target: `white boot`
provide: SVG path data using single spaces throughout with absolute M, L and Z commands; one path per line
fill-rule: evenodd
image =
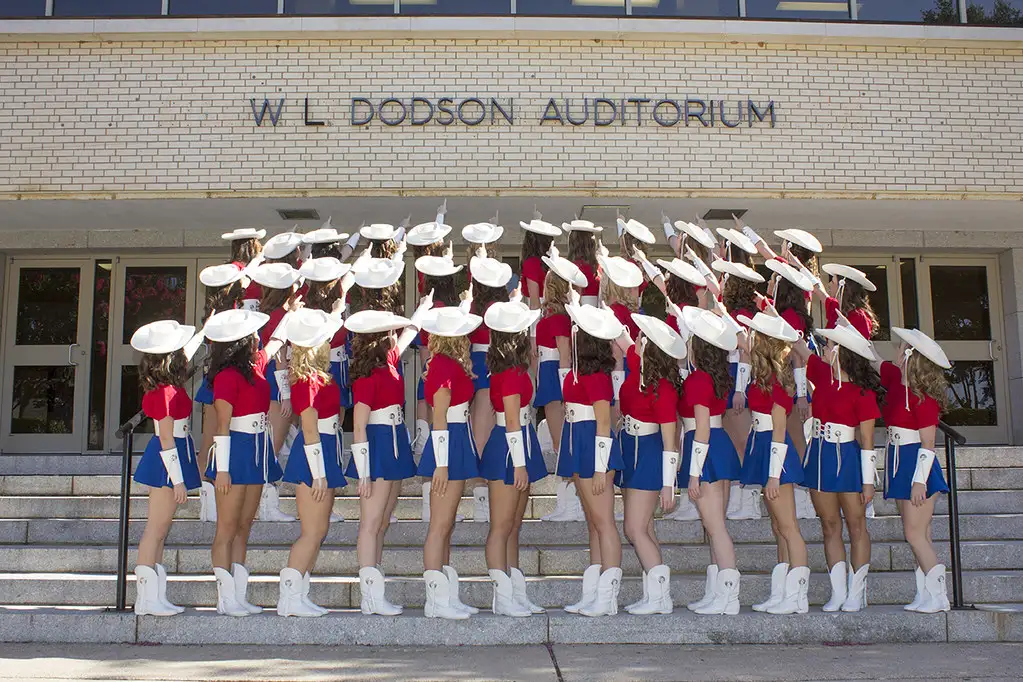
M 709 603 L 714 597 L 716 582 L 719 569 L 716 564 L 711 564 L 706 568 L 705 591 L 703 597 L 699 600 L 687 604 L 687 608 L 691 610 L 702 607 Z
M 865 517 L 871 519 L 876 518 L 876 512 L 873 500 L 872 500 L 865 506 Z
M 479 613 L 479 609 L 463 603 L 460 599 L 459 592 L 459 576 L 453 567 L 447 565 L 442 567 L 443 572 L 448 581 L 450 600 L 450 606 L 458 610 L 466 612 L 470 615 L 474 615 Z
M 536 614 L 544 613 L 545 609 L 534 604 L 529 598 L 527 592 L 525 577 L 521 570 L 517 567 L 510 567 L 510 576 L 514 597 L 517 604 L 531 613 Z
M 359 572 L 361 600 L 360 608 L 362 613 L 367 615 L 374 614 L 388 616 L 396 616 L 402 614 L 402 609 L 388 602 L 384 596 L 385 588 L 385 582 L 383 574 L 375 567 L 362 567 Z
M 489 488 L 485 486 L 478 486 L 473 489 L 474 501 L 473 521 L 478 522 L 490 522 L 489 497 Z
M 841 561 L 832 566 L 829 575 L 831 587 L 831 599 L 821 608 L 825 612 L 835 612 L 843 608 L 849 593 L 848 588 L 849 582 L 849 578 L 845 561 Z
M 556 485 L 556 505 L 554 511 L 550 514 L 546 515 L 541 518 L 542 521 L 561 521 L 574 520 L 570 517 L 574 516 L 574 509 L 571 504 L 571 489 L 574 489 L 573 484 L 561 478 Z
M 920 567 L 918 565 L 915 570 L 916 592 L 913 600 L 910 604 L 903 606 L 904 610 L 911 611 L 917 611 L 924 599 L 924 593 L 925 575 Z
M 579 614 L 590 617 L 596 617 L 618 614 L 618 599 L 623 571 L 618 567 L 613 567 L 602 572 L 598 580 L 594 599 L 585 607 L 579 610 Z
M 306 572 L 303 577 L 302 598 L 306 606 L 318 612 L 322 615 L 328 613 L 328 609 L 319 606 L 311 601 L 309 596 L 311 577 L 310 573 Z
M 200 491 L 200 521 L 205 522 L 211 522 L 215 523 L 217 519 L 215 496 L 215 487 L 210 481 L 202 481 Z
M 855 612 L 859 611 L 867 606 L 867 585 L 866 581 L 869 570 L 869 564 L 865 564 L 850 575 L 847 597 L 841 608 L 843 612 Z
M 753 611 L 764 612 L 780 603 L 784 597 L 786 577 L 788 573 L 789 565 L 786 563 L 779 563 L 774 566 L 771 576 L 771 589 L 770 594 L 767 600 L 752 606 Z
M 134 611 L 136 615 L 171 616 L 180 613 L 168 604 L 164 604 L 159 598 L 159 578 L 155 568 L 139 564 L 135 569 L 136 583 L 136 597 L 134 605 Z
M 545 458 L 556 453 L 556 450 L 546 417 L 538 423 L 536 431 L 538 439 L 541 449 L 541 451 Z
M 344 517 L 336 512 L 332 511 L 329 517 L 329 522 L 331 523 L 340 522 L 344 522 Z
M 564 610 L 569 613 L 578 613 L 592 602 L 596 596 L 596 591 L 597 585 L 601 572 L 601 564 L 592 564 L 585 569 L 582 578 L 582 597 L 578 603 L 564 606 Z
M 783 599 L 776 605 L 767 609 L 768 613 L 777 615 L 804 614 L 808 612 L 808 605 L 807 596 L 810 572 L 808 566 L 790 568 L 785 580 L 785 590 Z
M 489 569 L 489 575 L 494 583 L 493 589 L 492 610 L 495 615 L 500 615 L 516 617 L 528 617 L 532 615 L 530 610 L 521 604 L 515 599 L 514 588 L 512 580 L 505 572 L 498 569 Z
M 740 483 L 736 482 L 730 483 L 729 500 L 726 510 L 726 518 L 732 518 L 734 514 L 738 513 L 741 507 L 742 502 L 741 498 L 742 488 Z
M 168 600 L 166 595 L 167 585 L 167 573 L 165 568 L 162 564 L 156 563 L 155 568 L 158 579 L 159 590 L 158 591 L 158 599 L 162 605 L 178 613 L 183 613 L 186 608 L 175 605 Z
M 726 518 L 733 520 L 745 520 L 760 519 L 762 515 L 760 502 L 761 490 L 760 486 L 747 486 L 742 488 L 739 508 L 736 513 Z
M 422 505 L 421 518 L 423 522 L 429 523 L 430 519 L 430 493 L 432 486 L 432 481 L 427 481 L 422 484 Z
M 699 608 L 693 609 L 695 613 L 702 615 L 735 615 L 739 613 L 739 605 L 740 573 L 734 569 L 721 569 L 718 573 L 715 585 L 714 595 L 710 602 Z
M 251 615 L 249 610 L 245 608 L 238 602 L 235 582 L 232 574 L 225 569 L 221 568 L 214 568 L 214 574 L 216 579 L 218 596 L 217 605 L 217 613 L 237 617 L 243 617 Z
M 797 519 L 810 519 L 817 518 L 816 511 L 812 503 L 809 492 L 806 488 L 799 486 L 795 486 L 794 490 L 796 511 Z
M 282 616 L 317 617 L 324 615 L 317 610 L 310 608 L 303 599 L 304 577 L 296 569 L 286 568 L 280 572 L 279 591 L 279 597 L 276 608 L 278 615 Z
M 293 516 L 289 515 L 282 512 L 279 507 L 279 493 L 277 487 L 270 483 L 266 483 L 263 487 L 260 503 L 258 517 L 260 521 L 279 522 L 292 522 L 297 519 Z
M 647 572 L 643 571 L 641 576 L 642 590 L 642 596 L 640 600 L 626 606 L 625 609 L 627 612 L 632 613 L 633 609 L 644 606 L 648 600 L 648 593 Z
M 674 512 L 663 516 L 662 518 L 680 521 L 694 521 L 700 519 L 699 512 L 696 506 L 684 490 L 678 502 L 678 506 Z
M 668 566 L 662 564 L 654 567 L 646 574 L 645 579 L 646 587 L 645 591 L 647 596 L 645 603 L 629 611 L 634 615 L 671 614 L 673 610 L 673 604 L 670 591 L 670 570 Z
M 469 613 L 451 606 L 448 580 L 442 571 L 428 570 L 423 573 L 426 590 L 426 597 L 424 615 L 429 618 L 441 618 L 455 620 L 469 619 Z
M 571 508 L 571 516 L 569 520 L 580 522 L 586 522 L 586 516 L 576 487 L 573 483 L 569 489 Z M 623 520 L 623 514 L 615 513 L 615 520 Z
M 946 568 L 944 564 L 936 564 L 925 576 L 922 602 L 916 610 L 921 613 L 935 613 L 949 611 L 951 607 L 947 595 L 946 582 L 945 578 Z
M 422 419 L 417 419 L 415 430 L 415 438 L 413 442 L 413 450 L 414 454 L 418 459 L 422 454 L 424 449 L 430 437 L 430 428 L 428 422 Z
M 263 613 L 262 607 L 254 605 L 248 602 L 247 597 L 247 587 L 249 579 L 249 573 L 246 567 L 235 562 L 232 566 L 232 575 L 234 582 L 236 593 L 237 602 L 250 613 L 255 614 Z

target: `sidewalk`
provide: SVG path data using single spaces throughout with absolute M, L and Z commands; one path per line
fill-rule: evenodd
M 539 680 L 555 682 L 630 680 L 772 681 L 831 680 L 1016 680 L 1023 674 L 1023 644 L 907 644 L 851 646 L 719 646 L 573 645 L 510 647 L 436 647 L 428 648 L 197 646 L 80 645 L 7 644 L 0 647 L 0 680 L 209 680 L 256 681 L 349 679 L 368 680 Z

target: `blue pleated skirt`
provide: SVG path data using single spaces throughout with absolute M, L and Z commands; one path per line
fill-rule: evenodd
M 556 360 L 549 360 L 539 363 L 537 373 L 537 388 L 533 403 L 534 407 L 542 407 L 551 402 L 562 401 L 562 388 L 559 376 L 560 361 Z
M 618 439 L 624 467 L 616 472 L 615 483 L 619 488 L 658 491 L 662 488 L 662 475 L 663 441 L 660 432 L 639 437 L 620 431 Z
M 571 423 L 566 421 L 563 428 L 562 439 L 557 468 L 557 475 L 567 479 L 577 475 L 583 479 L 593 478 L 595 468 L 595 454 L 596 420 Z M 611 431 L 612 446 L 607 469 L 611 471 L 621 470 L 624 466 L 620 445 L 613 431 Z
M 495 424 L 483 451 L 480 469 L 480 476 L 489 481 L 495 481 L 500 480 L 509 485 L 514 484 L 514 467 L 508 453 L 506 437 L 506 428 Z M 529 444 L 526 454 L 526 469 L 530 484 L 547 477 L 548 473 L 536 432 L 532 425 L 527 425 L 522 427 L 523 436 Z
M 194 401 L 206 405 L 212 405 L 214 401 L 213 391 L 206 374 L 204 374 L 201 384 L 194 397 Z
M 737 452 L 731 439 L 723 428 L 711 428 L 707 454 L 699 482 L 711 483 L 721 480 L 735 481 L 740 479 L 742 467 Z M 689 470 L 691 463 L 691 449 L 695 436 L 695 430 L 686 433 L 683 439 L 681 463 L 678 478 L 678 488 L 688 488 L 689 482 Z
M 479 458 L 477 453 L 471 428 L 468 423 L 448 423 L 449 442 L 448 461 L 448 479 L 454 481 L 462 481 L 479 477 Z M 416 474 L 428 478 L 432 478 L 436 468 L 432 433 L 422 453 Z
M 475 377 L 473 380 L 474 392 L 490 388 L 490 377 L 487 365 L 487 352 L 483 351 L 473 351 L 471 355 L 472 370 Z
M 229 471 L 233 485 L 259 485 L 279 481 L 283 476 L 283 472 L 275 455 L 269 432 L 262 434 L 253 434 L 230 431 L 231 446 Z M 217 473 L 215 459 L 210 457 L 205 476 L 214 481 Z
M 162 448 L 159 437 L 154 435 L 150 440 L 135 470 L 134 479 L 137 483 L 151 487 L 173 487 L 160 454 Z M 202 485 L 197 463 L 195 446 L 190 436 L 183 438 L 174 438 L 182 471 L 184 484 L 187 490 L 197 489 Z
M 766 486 L 769 478 L 770 462 L 770 451 L 772 439 L 772 431 L 751 432 L 748 439 L 741 470 L 740 481 L 743 485 L 755 485 Z M 783 468 L 780 478 L 780 484 L 802 484 L 804 479 L 804 472 L 796 449 L 790 437 L 786 434 L 787 453 L 783 464 Z
M 821 438 L 812 439 L 808 447 L 804 465 L 804 478 L 803 483 L 807 488 L 832 493 L 860 493 L 863 485 L 859 443 L 855 441 L 840 444 L 830 443 Z
M 408 479 L 416 475 L 416 465 L 414 460 L 407 428 L 402 423 L 393 429 L 389 424 L 368 424 L 366 429 L 369 446 L 370 476 L 372 480 L 382 479 L 391 481 Z M 358 480 L 358 472 L 353 456 L 344 472 L 347 478 Z M 397 453 L 394 446 L 395 438 L 397 443 Z
M 915 472 L 917 456 L 920 448 L 920 444 L 909 444 L 898 447 L 898 461 L 896 467 L 895 454 L 896 448 L 892 445 L 888 446 L 887 451 L 885 499 L 910 500 L 911 496 L 912 480 Z M 947 493 L 949 489 L 943 474 L 939 461 L 935 458 L 929 475 L 926 482 L 926 494 L 928 498 L 938 493 Z
M 328 488 L 340 488 L 345 487 L 347 482 L 342 471 L 340 442 L 339 438 L 331 434 L 320 434 L 320 441 L 323 451 L 324 462 L 327 484 Z M 304 431 L 300 429 L 299 434 L 292 446 L 284 472 L 283 481 L 295 484 L 303 483 L 308 486 L 312 485 L 313 480 L 304 449 L 305 443 Z

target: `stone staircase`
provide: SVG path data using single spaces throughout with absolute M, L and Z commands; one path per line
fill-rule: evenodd
M 968 603 L 985 605 L 984 610 L 927 616 L 907 613 L 898 607 L 914 597 L 913 559 L 892 504 L 878 502 L 878 517 L 867 522 L 873 542 L 869 595 L 871 608 L 860 614 L 822 614 L 818 608 L 830 596 L 819 523 L 813 519 L 800 522 L 811 553 L 810 616 L 784 618 L 764 616 L 745 608 L 739 617 L 699 617 L 679 607 L 672 616 L 586 619 L 555 610 L 579 598 L 581 572 L 589 564 L 585 523 L 538 521 L 554 507 L 554 477 L 535 484 L 521 536 L 520 566 L 528 577 L 532 600 L 552 610 L 547 615 L 526 619 L 475 617 L 466 624 L 423 619 L 422 556 L 426 525 L 420 521 L 420 481 L 405 481 L 381 566 L 388 577 L 388 598 L 409 608 L 402 618 L 363 617 L 357 613 L 359 594 L 355 548 L 358 508 L 353 485 L 339 494 L 334 507 L 347 521 L 332 524 L 313 576 L 311 598 L 334 611 L 327 619 L 280 619 L 273 615 L 240 620 L 217 616 L 209 550 L 215 525 L 198 521 L 198 498 L 192 498 L 180 511 L 167 542 L 164 563 L 171 575 L 168 593 L 173 602 L 198 609 L 170 620 L 102 612 L 114 604 L 118 525 L 119 464 L 116 457 L 0 457 L 0 606 L 0 641 L 137 641 L 253 643 L 276 642 L 440 643 L 613 642 L 836 642 L 990 640 L 1023 640 L 1023 521 L 1023 448 L 976 448 L 958 451 L 964 597 Z M 672 593 L 677 606 L 700 597 L 709 553 L 700 522 L 656 521 L 666 563 L 672 568 Z M 277 597 L 277 576 L 300 529 L 296 523 L 256 523 L 251 539 L 248 566 L 253 575 L 249 593 L 251 602 L 273 608 Z M 740 600 L 744 607 L 766 598 L 775 552 L 768 519 L 729 522 L 743 576 Z M 483 550 L 488 524 L 472 522 L 472 499 L 464 498 L 460 510 L 468 519 L 456 525 L 451 562 L 463 577 L 462 600 L 488 609 L 491 593 Z M 624 549 L 622 605 L 640 598 L 639 564 L 627 544 Z M 132 486 L 130 540 L 135 543 L 143 531 L 146 504 L 144 489 Z M 947 560 L 948 520 L 942 500 L 933 528 L 940 555 Z M 282 509 L 294 513 L 293 489 L 282 487 Z M 128 603 L 134 600 L 134 581 L 128 581 Z

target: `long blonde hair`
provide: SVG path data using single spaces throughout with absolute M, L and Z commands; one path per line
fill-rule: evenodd
M 795 391 L 795 381 L 792 367 L 788 361 L 791 350 L 790 344 L 786 342 L 761 333 L 756 333 L 751 351 L 751 365 L 753 382 L 764 391 L 768 392 L 772 390 L 774 380 L 778 381 L 789 395 L 793 395 Z
M 427 346 L 432 356 L 445 355 L 456 361 L 470 378 L 474 378 L 470 353 L 470 344 L 468 336 L 448 337 L 430 333 Z M 429 373 L 428 367 L 424 376 Z
M 568 300 L 569 290 L 569 283 L 552 271 L 548 271 L 545 278 L 543 294 L 544 298 L 544 315 L 548 316 L 566 313 L 565 306 Z
M 926 396 L 933 398 L 944 411 L 948 406 L 948 382 L 944 370 L 932 361 L 918 353 L 914 353 L 909 357 L 905 368 L 912 393 L 922 399 Z
M 616 303 L 623 304 L 631 312 L 637 312 L 639 308 L 638 296 L 636 288 L 628 288 L 617 285 L 610 277 L 605 277 L 601 279 L 602 299 L 609 305 Z
M 330 345 L 329 341 L 314 348 L 292 345 L 292 354 L 289 363 L 289 377 L 292 383 L 304 380 L 317 380 L 328 381 L 332 379 L 329 373 L 330 361 Z

